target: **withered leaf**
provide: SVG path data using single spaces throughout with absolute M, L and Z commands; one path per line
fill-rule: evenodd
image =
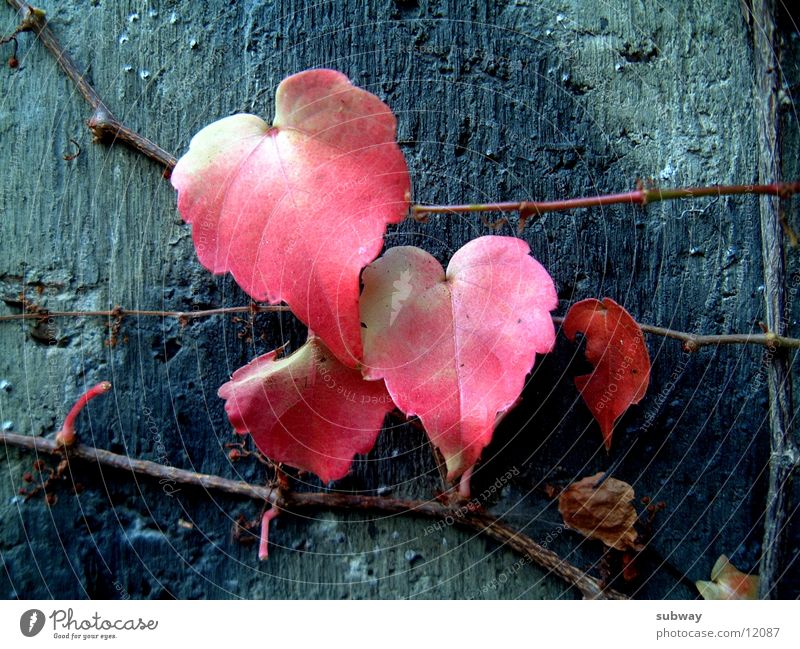
M 591 539 L 599 540 L 609 547 L 621 550 L 639 550 L 643 547 L 638 541 L 638 534 L 634 526 L 638 518 L 636 511 L 632 503 L 635 497 L 633 487 L 625 482 L 611 477 L 607 478 L 596 489 L 595 486 L 603 476 L 603 472 L 584 478 L 568 486 L 559 497 L 559 510 L 566 526 Z
M 727 556 L 721 555 L 716 562 L 711 571 L 711 581 L 705 581 L 699 580 L 695 582 L 702 597 L 707 600 L 758 599 L 759 575 L 748 575 L 738 570 L 729 560 Z

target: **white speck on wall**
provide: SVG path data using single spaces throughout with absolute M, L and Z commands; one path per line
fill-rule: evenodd
M 338 520 L 334 515 L 329 513 L 325 514 L 321 513 L 310 527 L 309 531 L 311 536 L 317 536 L 332 537 L 334 532 L 338 529 L 339 524 Z
M 658 176 L 660 180 L 668 180 L 672 178 L 677 170 L 672 164 L 671 162 L 668 162 L 666 166 L 662 169 Z
M 359 556 L 350 559 L 347 572 L 345 574 L 345 580 L 349 582 L 361 582 L 366 580 L 368 576 L 367 571 L 368 569 L 365 560 Z

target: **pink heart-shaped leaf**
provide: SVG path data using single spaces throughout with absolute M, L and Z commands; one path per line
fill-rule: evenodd
M 390 109 L 374 95 L 353 86 L 342 73 L 325 69 L 302 72 L 285 79 L 277 89 L 275 116 L 272 127 L 255 115 L 239 114 L 219 120 L 204 128 L 193 138 L 188 152 L 178 162 L 170 178 L 178 193 L 178 210 L 192 226 L 194 243 L 201 263 L 214 273 L 231 272 L 239 285 L 256 301 L 286 302 L 298 318 L 310 327 L 347 366 L 357 367 L 362 356 L 358 303 L 360 270 L 381 252 L 386 225 L 402 221 L 408 209 L 410 181 L 405 160 L 395 140 L 396 121 Z
M 472 466 L 491 439 L 497 420 L 517 402 L 537 354 L 551 351 L 555 337 L 550 311 L 558 305 L 554 283 L 545 269 L 530 255 L 527 243 L 512 237 L 486 236 L 471 241 L 453 255 L 446 273 L 437 260 L 425 251 L 411 247 L 393 247 L 363 272 L 364 290 L 361 299 L 361 318 L 364 324 L 364 372 L 367 379 L 383 379 L 395 403 L 405 414 L 419 416 L 433 444 L 441 451 L 447 463 L 449 480 L 455 479 Z
M 278 359 L 275 351 L 260 356 L 235 372 L 230 381 L 219 387 L 218 395 L 226 401 L 225 410 L 232 425 L 239 434 L 250 433 L 259 449 L 272 460 L 315 473 L 325 482 L 338 479 L 348 474 L 355 453 L 367 453 L 374 445 L 386 414 L 395 407 L 382 382 L 366 382 L 359 372 L 340 363 L 319 338 L 311 337 L 308 342 L 290 356 Z

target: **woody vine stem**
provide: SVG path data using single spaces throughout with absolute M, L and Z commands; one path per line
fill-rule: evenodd
M 0 441 L 8 445 L 29 449 L 41 454 L 60 455 L 65 453 L 68 460 L 79 460 L 179 484 L 220 491 L 265 502 L 276 508 L 290 512 L 312 509 L 325 509 L 379 512 L 385 514 L 407 514 L 438 519 L 470 529 L 496 540 L 523 556 L 527 560 L 537 564 L 557 575 L 580 590 L 584 597 L 591 599 L 627 599 L 626 595 L 605 587 L 601 581 L 585 573 L 534 541 L 526 535 L 512 528 L 493 516 L 482 512 L 458 510 L 431 500 L 407 500 L 380 496 L 328 493 L 297 493 L 180 469 L 145 460 L 136 459 L 80 444 L 66 450 L 55 441 L 39 437 L 0 432 Z
M 625 599 L 624 595 L 604 587 L 603 583 L 566 562 L 522 533 L 511 528 L 492 516 L 479 511 L 468 511 L 454 518 L 452 507 L 433 501 L 398 500 L 393 498 L 329 493 L 293 493 L 173 468 L 144 460 L 138 460 L 79 444 L 66 448 L 56 441 L 4 432 L 0 434 L 0 442 L 46 454 L 66 454 L 66 459 L 78 459 L 157 478 L 166 478 L 182 484 L 215 489 L 264 501 L 274 508 L 289 511 L 312 508 L 367 510 L 398 514 L 407 513 L 448 520 L 495 539 L 577 587 L 587 598 Z M 532 218 L 551 212 L 619 204 L 645 206 L 656 201 L 727 195 L 756 194 L 787 198 L 800 193 L 800 182 L 663 189 L 641 185 L 629 192 L 609 195 L 540 202 L 525 201 L 454 205 L 411 205 L 411 216 L 424 219 L 437 214 L 503 212 L 518 213 L 520 230 Z M 44 12 L 18 0 L 6 0 L 21 15 L 21 22 L 12 34 L 0 40 L 0 44 L 14 41 L 16 53 L 17 35 L 31 31 L 51 53 L 65 74 L 75 85 L 92 110 L 87 126 L 97 142 L 108 144 L 122 143 L 157 163 L 168 177 L 177 159 L 153 142 L 123 124 L 110 110 L 61 45 L 48 25 Z M 52 312 L 36 307 L 24 313 L 0 316 L 0 321 L 41 320 L 57 317 L 106 317 L 118 321 L 131 316 L 173 317 L 185 324 L 194 319 L 224 314 L 281 311 L 286 308 L 252 304 L 248 306 L 189 311 L 126 310 L 119 307 L 108 311 L 70 311 Z M 777 348 L 800 348 L 800 339 L 787 337 L 762 325 L 763 334 L 700 335 L 642 324 L 643 332 L 681 341 L 686 352 L 694 352 L 704 346 L 726 344 L 753 344 L 765 346 L 771 351 Z M 781 224 L 792 243 L 797 243 L 794 234 L 782 220 Z M 555 316 L 556 325 L 564 319 Z

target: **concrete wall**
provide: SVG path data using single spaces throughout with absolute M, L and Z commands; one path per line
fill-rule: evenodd
M 202 125 L 240 110 L 271 116 L 275 86 L 284 76 L 310 67 L 331 66 L 384 99 L 395 111 L 418 202 L 548 199 L 631 189 L 639 177 L 667 186 L 755 181 L 758 156 L 751 37 L 738 2 L 431 1 L 341 2 L 90 2 L 41 0 L 58 35 L 120 118 L 179 156 Z M 187 488 L 170 497 L 155 482 L 76 465 L 74 477 L 85 489 L 76 497 L 65 483 L 54 507 L 15 496 L 33 455 L 0 448 L 0 597 L 182 598 L 575 597 L 576 593 L 500 546 L 451 527 L 431 534 L 424 519 L 322 513 L 305 519 L 282 516 L 274 526 L 270 561 L 258 563 L 255 547 L 231 539 L 236 517 L 257 518 L 258 504 Z M 152 163 L 126 150 L 93 145 L 84 126 L 88 110 L 46 51 L 25 34 L 20 39 L 20 69 L 0 69 L 0 240 L 0 313 L 17 313 L 20 291 L 48 309 L 167 308 L 243 305 L 248 300 L 229 277 L 212 277 L 196 261 L 189 230 L 176 213 L 174 191 Z M 127 319 L 113 348 L 102 319 L 59 320 L 55 329 L 32 337 L 30 324 L 0 324 L 0 421 L 29 435 L 51 434 L 83 386 L 107 378 L 116 388 L 80 420 L 81 440 L 103 448 L 232 478 L 263 479 L 257 462 L 229 463 L 223 444 L 234 440 L 215 390 L 236 367 L 287 340 L 299 345 L 304 334 L 289 314 L 258 316 L 251 341 L 231 316 L 208 319 L 186 326 L 153 318 Z M 615 475 L 668 508 L 656 519 L 654 542 L 632 593 L 649 598 L 695 597 L 689 579 L 707 578 L 716 557 L 726 552 L 741 569 L 755 569 L 760 552 L 768 446 L 762 352 L 752 347 L 709 348 L 686 358 L 676 342 L 649 337 L 654 369 L 649 396 L 620 422 L 613 458 L 624 456 Z M 558 283 L 562 314 L 578 298 L 611 296 L 643 322 L 703 333 L 748 332 L 764 314 L 757 198 L 652 205 L 646 212 L 625 206 L 550 215 L 529 226 L 522 235 Z M 562 484 L 608 467 L 599 432 L 575 391 L 571 378 L 587 367 L 562 336 L 555 352 L 538 364 L 519 409 L 501 425 L 474 484 L 479 490 L 510 470 L 518 472 L 492 508 L 584 569 L 599 561 L 600 548 L 561 528 L 557 508 L 544 494 L 545 483 Z M 423 434 L 411 427 L 384 431 L 374 452 L 339 487 L 426 498 L 437 488 L 437 473 Z M 386 243 L 421 245 L 444 262 L 466 241 L 491 231 L 474 215 L 402 223 Z M 797 176 L 797 116 L 786 110 L 787 165 Z M 784 578 L 786 597 L 800 594 L 800 572 L 796 564 Z M 797 80 L 797 34 L 784 56 Z M 1 8 L 0 30 L 7 32 L 17 23 L 10 8 Z M 65 162 L 72 137 L 83 146 L 81 156 Z

